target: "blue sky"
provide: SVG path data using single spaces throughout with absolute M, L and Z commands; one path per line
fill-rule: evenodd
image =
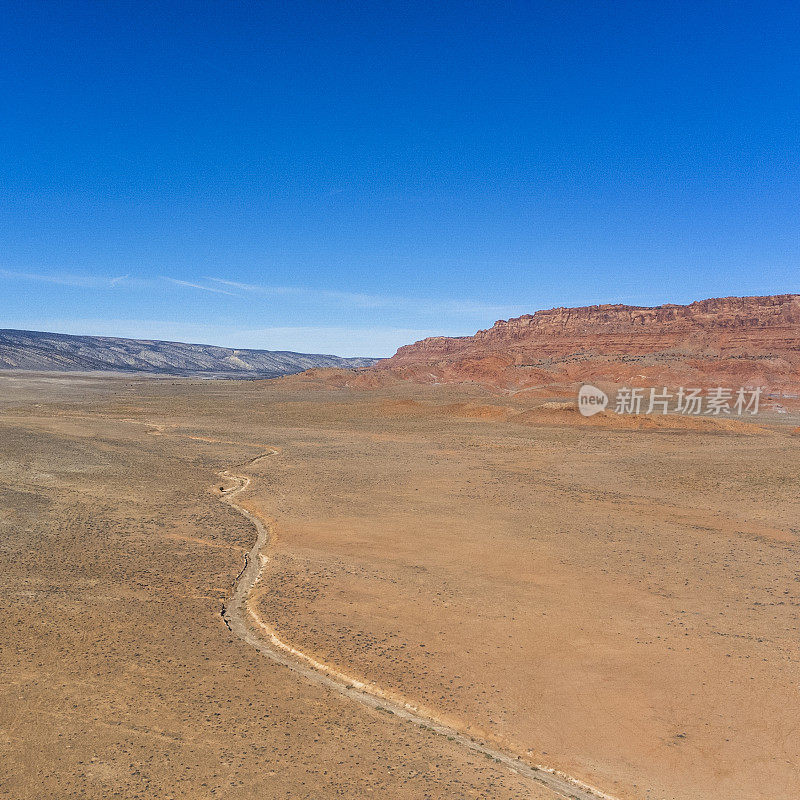
M 800 11 L 794 3 L 602 2 L 494 3 L 46 2 L 2 2 L 3 57 L 0 61 L 0 327 L 197 341 L 235 346 L 385 356 L 402 344 L 432 334 L 467 334 L 507 317 L 561 304 L 686 302 L 711 296 L 800 291 L 798 138 L 800 134 Z

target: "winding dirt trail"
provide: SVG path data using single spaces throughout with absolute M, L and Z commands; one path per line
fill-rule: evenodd
M 443 721 L 432 711 L 420 708 L 372 683 L 368 683 L 339 671 L 284 642 L 270 625 L 261 618 L 250 602 L 250 594 L 259 581 L 269 558 L 266 554 L 270 539 L 269 527 L 258 517 L 237 503 L 235 499 L 251 485 L 251 478 L 224 470 L 219 476 L 235 485 L 222 491 L 221 500 L 245 516 L 255 527 L 257 536 L 253 547 L 245 557 L 245 565 L 236 580 L 232 594 L 222 610 L 222 618 L 231 632 L 266 656 L 312 682 L 321 685 L 370 708 L 393 714 L 402 720 L 418 725 L 468 749 L 509 767 L 512 771 L 545 786 L 559 795 L 576 800 L 617 800 L 617 798 L 562 772 L 546 766 L 528 764 L 515 754 L 497 749 L 455 728 Z M 241 466 L 247 466 L 271 455 L 279 455 L 279 450 L 269 450 Z

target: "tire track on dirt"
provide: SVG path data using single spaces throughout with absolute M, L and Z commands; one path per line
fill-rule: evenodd
M 498 749 L 463 732 L 441 720 L 436 714 L 389 693 L 379 687 L 343 673 L 284 642 L 267 622 L 261 618 L 249 601 L 252 590 L 258 583 L 269 558 L 265 553 L 271 538 L 268 525 L 257 516 L 236 502 L 235 498 L 250 487 L 251 478 L 224 470 L 219 476 L 237 485 L 223 490 L 220 499 L 246 517 L 256 529 L 256 539 L 235 582 L 231 596 L 223 606 L 221 616 L 230 631 L 273 661 L 286 667 L 308 680 L 373 709 L 390 713 L 403 720 L 442 736 L 476 753 L 505 765 L 514 772 L 548 788 L 560 796 L 577 800 L 617 800 L 617 798 L 560 771 L 544 765 L 529 764 L 516 754 Z M 274 448 L 240 466 L 245 467 L 269 456 L 280 454 Z

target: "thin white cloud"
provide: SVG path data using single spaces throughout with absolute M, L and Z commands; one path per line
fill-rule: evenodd
M 367 309 L 390 308 L 413 313 L 438 314 L 453 316 L 486 317 L 509 316 L 524 313 L 522 306 L 489 304 L 468 300 L 438 300 L 434 299 L 363 294 L 301 287 L 271 286 L 251 284 L 210 277 L 203 279 L 240 290 L 265 296 L 296 296 L 328 302 L 332 301 L 346 306 Z
M 294 286 L 266 286 L 213 277 L 205 277 L 200 279 L 213 285 L 163 276 L 159 279 L 133 278 L 128 274 L 113 276 L 83 275 L 67 273 L 46 274 L 4 269 L 0 268 L 0 278 L 11 280 L 33 281 L 71 287 L 103 289 L 113 288 L 144 289 L 156 287 L 160 280 L 179 286 L 205 292 L 239 298 L 245 293 L 269 297 L 299 298 L 309 303 L 319 303 L 344 309 L 379 310 L 383 309 L 396 311 L 411 315 L 426 315 L 437 319 L 441 317 L 483 319 L 489 324 L 499 317 L 506 317 L 524 313 L 529 309 L 519 306 L 490 304 L 469 300 L 445 300 L 359 293 Z
M 0 268 L 0 276 L 9 280 L 38 282 L 70 287 L 85 288 L 95 288 L 99 289 L 122 286 L 139 289 L 154 287 L 155 281 L 147 279 L 131 278 L 129 274 L 114 277 L 98 275 L 82 275 L 71 273 L 58 273 L 46 274 Z
M 211 277 L 207 277 L 203 279 L 241 290 L 266 296 L 295 296 L 310 299 L 315 299 L 339 301 L 344 304 L 361 308 L 379 308 L 391 305 L 394 299 L 382 296 L 303 287 L 281 286 L 267 286 L 244 283 Z
M 42 282 L 60 285 L 86 288 L 107 285 L 107 279 L 99 278 L 96 276 L 87 276 L 68 274 L 56 274 L 50 275 L 3 269 L 0 269 L 0 276 L 12 280 L 17 280 Z
M 203 280 L 213 281 L 220 284 L 246 291 L 265 293 L 289 293 L 293 291 L 301 291 L 297 289 L 294 290 L 288 287 L 268 287 L 252 284 L 205 276 Z
M 163 279 L 179 286 L 187 287 L 208 292 L 236 297 L 239 297 L 235 293 L 225 290 L 201 285 L 196 283 L 167 277 Z

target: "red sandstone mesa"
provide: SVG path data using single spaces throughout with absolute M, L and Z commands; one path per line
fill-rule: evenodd
M 433 337 L 400 348 L 394 356 L 368 369 L 421 382 L 475 382 L 510 388 L 589 380 L 646 385 L 760 385 L 770 389 L 796 392 L 800 384 L 800 294 L 710 299 L 683 306 L 670 304 L 651 308 L 620 305 L 606 305 L 545 310 L 496 323 L 470 337 Z

